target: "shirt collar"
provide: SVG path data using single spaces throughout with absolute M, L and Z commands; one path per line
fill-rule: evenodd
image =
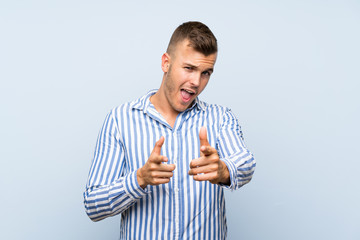
M 133 107 L 131 108 L 144 111 L 145 113 L 147 112 L 147 108 L 149 107 L 151 103 L 150 101 L 150 97 L 155 94 L 158 90 L 159 89 L 155 89 L 151 90 L 146 94 L 140 98 L 135 101 Z M 196 97 L 193 104 L 189 109 L 189 110 L 195 108 L 195 107 L 199 110 L 205 111 L 205 106 L 203 102 L 198 99 L 198 97 Z

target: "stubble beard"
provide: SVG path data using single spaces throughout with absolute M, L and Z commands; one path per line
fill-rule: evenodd
M 170 106 L 174 111 L 179 112 L 180 112 L 179 109 L 177 109 L 175 105 L 176 103 L 176 90 L 174 84 L 172 80 L 171 73 L 171 66 L 170 64 L 169 70 L 166 75 L 164 83 L 165 91 L 164 93 L 167 100 Z M 172 96 L 173 94 L 174 98 L 173 100 Z

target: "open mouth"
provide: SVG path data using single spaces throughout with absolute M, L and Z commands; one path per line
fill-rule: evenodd
M 181 95 L 184 102 L 186 102 L 190 101 L 190 100 L 195 94 L 195 92 L 187 89 L 181 89 Z

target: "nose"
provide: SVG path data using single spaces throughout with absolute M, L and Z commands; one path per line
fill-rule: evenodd
M 197 87 L 200 85 L 201 77 L 201 73 L 199 74 L 193 74 L 193 76 L 191 78 L 190 82 L 192 86 Z

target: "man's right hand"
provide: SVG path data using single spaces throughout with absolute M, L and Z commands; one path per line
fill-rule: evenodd
M 138 184 L 144 189 L 148 185 L 156 185 L 168 183 L 173 175 L 173 171 L 175 168 L 175 164 L 165 164 L 162 162 L 168 162 L 168 158 L 161 155 L 161 148 L 165 140 L 166 139 L 162 136 L 156 143 L 152 152 L 149 158 L 143 167 L 137 170 L 137 176 Z

